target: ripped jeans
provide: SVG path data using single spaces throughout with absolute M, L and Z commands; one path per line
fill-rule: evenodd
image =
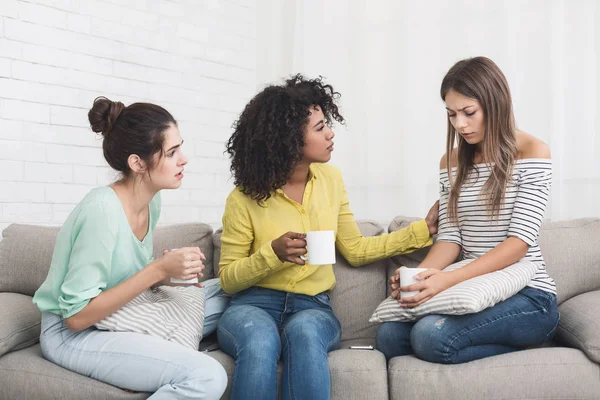
M 446 364 L 456 364 L 515 351 L 531 346 L 541 344 L 552 339 L 559 320 L 559 315 L 556 298 L 554 294 L 530 287 L 526 287 L 510 298 L 478 313 L 463 315 L 429 315 L 415 322 L 384 322 L 377 331 L 377 349 L 384 353 L 387 359 L 398 356 L 413 354 L 424 361 Z
M 328 364 L 328 352 L 340 347 L 341 326 L 331 309 L 329 296 L 326 292 L 311 296 L 268 289 L 254 286 L 233 296 L 230 305 L 218 323 L 218 340 L 223 351 L 235 359 L 235 367 L 232 381 L 231 400 L 243 399 L 274 400 L 278 399 L 277 376 L 278 360 L 282 358 L 281 398 L 285 400 L 296 399 L 326 400 L 330 398 L 330 374 Z

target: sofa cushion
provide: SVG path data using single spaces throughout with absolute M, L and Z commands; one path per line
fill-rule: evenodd
M 60 228 L 30 225 L 12 224 L 2 231 L 3 238 L 0 242 L 0 292 L 13 292 L 32 296 L 46 278 L 51 262 L 56 237 Z
M 600 236 L 600 218 L 585 218 L 566 221 L 548 222 L 542 224 L 538 241 L 546 264 L 548 273 L 556 281 L 558 300 L 559 304 L 568 299 L 579 294 L 600 289 L 600 247 L 598 243 Z M 418 266 L 430 249 L 426 248 L 407 255 L 398 256 L 393 258 L 394 266 L 388 270 L 388 275 L 391 275 L 397 266 L 404 265 L 410 267 Z M 410 217 L 398 216 L 390 224 L 389 231 L 395 231 L 418 219 Z
M 37 307 L 32 302 L 32 297 L 25 295 L 14 293 L 0 293 L 0 330 L 0 357 L 6 353 L 28 347 L 38 342 L 40 334 L 41 314 Z
M 543 224 L 540 233 L 539 242 L 549 275 L 556 281 L 558 300 L 559 304 L 577 295 L 587 292 L 600 289 L 600 218 L 587 218 L 547 223 Z
M 60 228 L 30 225 L 11 224 L 1 232 L 3 238 L 0 242 L 0 292 L 13 292 L 32 296 L 46 278 L 51 262 L 56 237 Z M 206 268 L 202 280 L 213 278 L 213 262 L 212 229 L 210 225 L 199 223 L 158 226 L 154 233 L 154 258 L 162 256 L 162 249 L 168 249 L 189 246 L 198 246 L 206 257 Z
M 567 348 L 541 348 L 514 352 L 456 365 L 446 365 L 430 363 L 411 356 L 395 357 L 389 361 L 389 374 L 390 398 L 394 400 L 417 399 L 469 400 L 532 399 L 598 399 L 600 395 L 600 382 L 598 365 L 590 361 L 581 351 Z
M 375 350 L 357 350 L 342 349 L 328 353 L 328 358 L 331 381 L 331 400 L 361 400 L 365 399 L 382 400 L 388 399 L 387 364 L 383 354 Z M 234 360 L 226 354 L 220 351 L 214 351 L 207 354 L 219 361 L 226 370 L 228 377 L 228 386 L 222 398 L 226 399 L 230 398 L 230 393 L 234 367 Z M 280 389 L 282 364 L 278 365 L 278 386 Z
M 336 253 L 336 263 L 333 267 L 337 282 L 330 294 L 332 309 L 342 325 L 342 335 L 341 340 L 355 340 L 362 339 L 367 343 L 370 339 L 375 337 L 377 326 L 369 323 L 369 318 L 376 307 L 385 298 L 386 270 L 389 260 L 383 260 L 359 267 L 352 267 L 343 257 L 340 253 Z M 363 236 L 375 236 L 383 234 L 383 229 L 374 221 L 356 221 Z
M 370 322 L 402 321 L 413 321 L 430 314 L 464 315 L 479 312 L 509 298 L 524 288 L 535 274 L 538 268 L 536 264 L 522 260 L 503 269 L 472 278 L 459 283 L 439 293 L 424 303 L 414 308 L 401 307 L 396 299 L 389 297 L 382 302 L 373 313 Z M 453 271 L 465 266 L 474 260 L 464 260 L 446 267 L 443 271 Z
M 70 371 L 44 359 L 41 354 L 40 345 L 37 344 L 28 348 L 10 353 L 0 357 L 0 399 L 50 399 L 73 400 L 79 399 L 94 400 L 139 400 L 148 398 L 150 393 L 131 393 L 115 387 Z
M 160 286 L 156 288 L 146 290 L 119 309 L 96 323 L 96 328 L 114 332 L 131 332 L 155 336 L 197 350 L 203 334 L 204 320 L 205 290 L 194 286 L 183 287 Z
M 568 345 L 582 350 L 589 358 L 597 363 L 600 363 L 600 290 L 597 290 L 576 296 L 562 303 L 559 308 L 560 316 L 559 325 L 556 332 L 556 339 Z

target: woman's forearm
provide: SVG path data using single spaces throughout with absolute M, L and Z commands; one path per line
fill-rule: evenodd
M 156 283 L 166 278 L 158 267 L 161 259 L 155 261 L 128 279 L 116 286 L 107 290 L 103 291 L 89 302 L 83 309 L 74 315 L 65 319 L 66 326 L 72 331 L 79 331 L 89 327 L 116 311 L 132 300 L 144 291 Z
M 526 255 L 529 247 L 525 242 L 515 237 L 509 237 L 497 246 L 482 256 L 463 267 L 449 273 L 453 275 L 453 280 L 457 283 L 471 278 L 502 269 L 519 261 Z
M 461 248 L 458 244 L 451 242 L 436 242 L 432 247 L 425 258 L 418 267 L 423 268 L 432 268 L 441 270 L 455 262 L 460 253 Z

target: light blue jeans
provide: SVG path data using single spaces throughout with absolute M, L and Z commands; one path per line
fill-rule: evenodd
M 40 341 L 42 353 L 46 359 L 69 370 L 109 384 L 117 387 L 142 392 L 155 392 L 149 397 L 154 400 L 169 399 L 219 399 L 226 389 L 227 375 L 219 362 L 205 354 L 156 337 L 134 333 L 101 331 L 91 327 L 79 332 L 71 332 L 66 326 L 62 316 L 50 313 L 43 313 Z M 218 320 L 229 302 L 229 297 L 221 289 L 217 279 L 205 281 L 206 293 L 204 334 L 207 335 L 216 329 Z
M 416 322 L 384 322 L 377 331 L 377 347 L 388 359 L 398 356 L 413 354 L 423 360 L 436 363 L 449 364 L 463 363 L 487 357 L 520 350 L 527 347 L 541 344 L 552 339 L 559 321 L 559 315 L 556 298 L 554 294 L 534 288 L 526 287 L 510 298 L 478 313 L 463 315 L 429 315 Z
M 235 365 L 231 396 L 232 400 L 244 399 L 273 400 L 277 399 L 277 371 L 278 361 L 281 356 L 283 363 L 281 387 L 282 399 L 316 400 L 330 399 L 330 374 L 328 366 L 328 352 L 340 347 L 341 325 L 331 310 L 328 293 L 322 293 L 312 296 L 297 294 L 257 287 L 252 287 L 233 296 L 230 306 L 219 321 L 217 333 L 222 350 L 235 359 Z

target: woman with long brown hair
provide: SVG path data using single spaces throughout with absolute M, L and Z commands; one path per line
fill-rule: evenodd
M 398 298 L 400 291 L 421 291 L 417 295 L 398 300 L 403 307 L 416 307 L 442 291 L 467 279 L 502 269 L 521 261 L 537 263 L 537 272 L 526 287 L 510 298 L 478 313 L 465 315 L 429 315 L 416 322 L 385 322 L 377 332 L 377 346 L 388 358 L 411 354 L 427 361 L 449 364 L 460 363 L 517 350 L 542 343 L 552 337 L 559 320 L 554 280 L 548 276 L 537 239 L 550 192 L 552 169 L 549 148 L 543 141 L 516 129 L 510 92 L 506 78 L 494 62 L 484 56 L 459 61 L 449 70 L 441 84 L 441 96 L 446 106 L 448 122 L 447 149 L 440 163 L 440 190 L 439 231 L 437 241 L 419 267 L 428 269 L 417 275 L 420 283 L 401 287 L 397 272 L 390 279 L 394 297 Z M 441 271 L 454 262 L 461 253 L 467 264 L 451 272 Z

